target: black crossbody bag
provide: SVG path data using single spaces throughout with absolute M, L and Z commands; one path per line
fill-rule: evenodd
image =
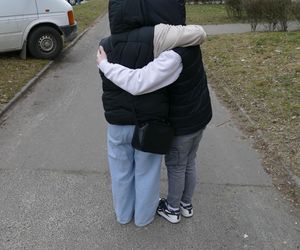
M 154 120 L 152 121 L 146 122 L 142 124 L 136 124 L 132 140 L 132 145 L 135 149 L 146 152 L 158 154 L 165 154 L 169 151 L 174 135 L 174 129 L 169 122 L 161 120 Z
M 157 154 L 166 154 L 169 150 L 175 133 L 174 129 L 169 122 L 161 120 L 155 120 L 140 124 L 136 124 L 133 135 L 131 145 L 136 149 L 141 151 L 146 152 Z

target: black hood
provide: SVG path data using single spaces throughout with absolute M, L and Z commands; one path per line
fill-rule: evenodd
M 111 33 L 114 34 L 120 33 L 128 31 L 144 26 L 153 26 L 160 23 L 170 24 L 177 25 L 185 25 L 185 0 L 109 0 L 109 17 Z

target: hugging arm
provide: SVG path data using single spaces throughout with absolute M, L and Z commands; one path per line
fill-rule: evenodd
M 177 80 L 182 70 L 182 61 L 180 56 L 175 52 L 169 49 L 182 46 L 184 47 L 198 45 L 204 42 L 206 38 L 206 33 L 200 25 L 189 25 L 185 26 L 177 25 L 177 26 L 165 24 L 160 24 L 155 26 L 153 43 L 154 47 L 154 55 L 155 59 L 147 65 L 140 69 L 130 69 L 119 64 L 113 64 L 108 62 L 104 51 L 101 46 L 97 55 L 97 64 L 99 69 L 104 73 L 105 77 L 124 90 L 133 95 L 139 95 L 152 92 L 169 85 Z M 103 55 L 105 55 L 105 59 L 102 59 Z
M 166 51 L 160 54 L 160 56 L 142 68 L 134 70 L 118 64 L 108 63 L 105 52 L 101 46 L 97 54 L 97 63 L 98 67 L 103 73 L 105 77 L 124 90 L 128 92 L 133 95 L 139 95 L 149 93 L 155 91 L 159 89 L 167 86 L 174 82 L 179 76 L 182 70 L 181 58 L 176 52 L 172 51 Z
M 206 39 L 207 35 L 202 26 L 198 25 L 187 25 L 185 26 L 179 25 L 157 24 L 154 29 L 154 39 L 153 43 L 154 47 L 154 57 L 157 57 L 161 53 L 166 50 L 172 49 L 176 47 L 185 47 L 198 45 L 203 43 Z

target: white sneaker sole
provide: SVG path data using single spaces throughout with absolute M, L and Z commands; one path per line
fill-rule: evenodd
M 161 211 L 157 211 L 157 214 L 162 217 L 169 221 L 171 223 L 175 224 L 180 222 L 180 217 L 179 220 L 177 218 L 173 218 L 168 216 L 163 212 Z
M 189 218 L 193 216 L 193 211 L 190 213 L 181 207 L 180 206 L 181 215 L 186 218 Z

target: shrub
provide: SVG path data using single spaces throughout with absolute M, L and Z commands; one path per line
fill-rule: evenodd
M 262 10 L 263 16 L 264 21 L 268 23 L 270 32 L 271 31 L 275 31 L 278 23 L 277 15 L 278 9 L 278 5 L 276 4 L 277 0 L 263 0 L 261 3 Z
M 262 2 L 261 0 L 263 18 L 269 25 L 269 31 L 274 31 L 277 27 L 278 29 L 278 24 L 280 25 L 280 29 L 284 31 L 288 30 L 287 29 L 287 23 L 291 2 L 291 0 L 263 0 Z
M 281 30 L 283 31 L 287 31 L 288 25 L 288 20 L 291 10 L 292 1 L 290 0 L 279 0 L 281 1 L 276 0 L 278 1 L 279 9 L 278 7 L 279 12 L 278 13 L 278 17 L 277 17 L 280 24 Z
M 261 22 L 267 22 L 270 31 L 280 30 L 287 31 L 287 23 L 291 8 L 291 0 L 243 0 L 243 5 L 247 18 L 251 25 L 251 30 L 255 31 L 257 24 Z
M 224 2 L 224 0 L 186 0 L 187 5 L 188 4 L 193 4 L 191 3 L 196 4 L 200 4 L 198 3 L 207 4 L 218 4 L 216 3 L 223 4 Z
M 300 21 L 300 1 L 296 2 L 293 2 L 292 5 L 291 11 L 293 16 L 294 16 L 296 20 L 298 20 L 299 23 Z
M 262 13 L 261 0 L 244 0 L 243 2 L 243 6 L 248 20 L 250 23 L 252 32 L 253 31 L 255 31 L 258 23 L 262 21 L 263 14 Z
M 227 13 L 229 17 L 241 18 L 242 17 L 243 7 L 242 0 L 225 0 L 225 5 Z

